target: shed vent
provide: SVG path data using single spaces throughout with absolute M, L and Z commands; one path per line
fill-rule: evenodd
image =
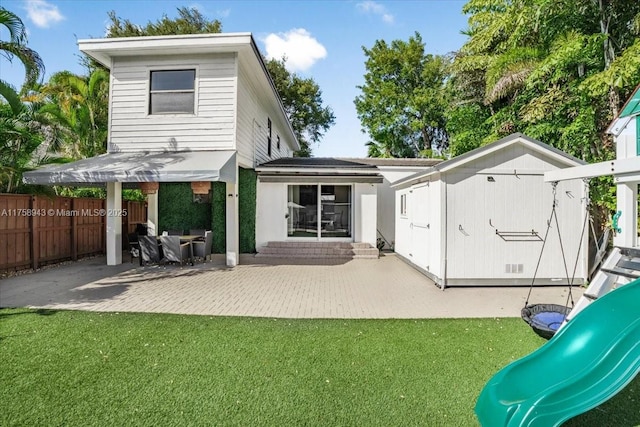
M 523 272 L 523 264 L 505 264 L 505 273 L 520 274 L 524 273 Z

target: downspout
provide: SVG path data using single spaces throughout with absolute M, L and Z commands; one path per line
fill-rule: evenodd
M 443 219 L 444 225 L 442 229 L 444 232 L 444 239 L 441 233 L 441 241 L 443 241 L 443 245 L 442 249 L 443 253 L 442 277 L 441 286 L 441 290 L 444 291 L 446 286 L 447 274 L 447 265 L 448 255 L 447 248 L 448 234 L 447 211 L 448 202 L 447 197 L 447 183 L 443 174 L 441 174 L 440 177 L 441 182 L 444 189 L 443 192 L 444 205 L 443 212 L 444 216 Z

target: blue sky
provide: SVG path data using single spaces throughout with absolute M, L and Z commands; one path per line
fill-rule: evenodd
M 303 76 L 313 78 L 322 88 L 324 102 L 334 110 L 336 123 L 312 152 L 319 157 L 331 156 L 362 157 L 366 155 L 367 135 L 362 133 L 353 102 L 359 91 L 356 86 L 361 85 L 365 71 L 362 45 L 370 49 L 378 38 L 390 42 L 396 39 L 406 40 L 417 31 L 421 34 L 428 53 L 443 54 L 459 49 L 467 38 L 460 32 L 466 28 L 468 18 L 460 11 L 467 0 L 404 0 L 382 1 L 360 0 L 280 0 L 232 1 L 94 0 L 90 1 L 70 0 L 0 0 L 0 5 L 21 17 L 27 26 L 29 37 L 29 46 L 40 54 L 45 63 L 47 75 L 62 70 L 82 73 L 76 39 L 103 37 L 108 20 L 107 12 L 113 10 L 122 18 L 140 24 L 155 21 L 164 14 L 175 18 L 177 7 L 196 7 L 207 19 L 220 19 L 224 32 L 252 32 L 263 54 L 276 57 L 287 56 L 289 68 Z M 0 77 L 19 88 L 25 73 L 22 66 L 0 57 Z M 6 30 L 1 28 L 0 39 L 7 40 Z

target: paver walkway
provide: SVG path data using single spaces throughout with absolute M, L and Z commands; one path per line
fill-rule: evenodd
M 324 261 L 294 261 L 272 260 L 243 255 L 239 266 L 227 269 L 219 257 L 214 262 L 190 267 L 137 267 L 131 264 L 106 266 L 104 257 L 96 258 L 16 277 L 0 280 L 0 307 L 30 307 L 100 311 L 157 312 L 225 316 L 248 316 L 294 318 L 451 318 L 474 317 L 518 317 L 529 288 L 517 287 L 469 288 L 452 288 L 442 291 L 427 278 L 393 255 L 387 254 L 376 260 Z M 531 302 L 566 304 L 566 287 L 535 288 Z M 574 299 L 579 298 L 580 290 L 574 290 Z

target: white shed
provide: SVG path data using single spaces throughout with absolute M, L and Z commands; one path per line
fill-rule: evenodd
M 505 138 L 434 166 L 428 170 L 395 182 L 393 186 L 396 190 L 396 253 L 433 279 L 440 287 L 463 286 L 530 285 L 535 272 L 555 200 L 558 227 L 553 218 L 535 281 L 536 285 L 566 284 L 567 276 L 571 277 L 577 259 L 574 284 L 583 284 L 588 272 L 587 255 L 588 233 L 582 231 L 587 215 L 588 188 L 582 180 L 558 182 L 554 195 L 554 185 L 544 182 L 544 172 L 585 164 L 584 162 L 550 146 L 521 134 L 514 134 Z M 566 258 L 566 269 L 562 254 L 563 250 Z

